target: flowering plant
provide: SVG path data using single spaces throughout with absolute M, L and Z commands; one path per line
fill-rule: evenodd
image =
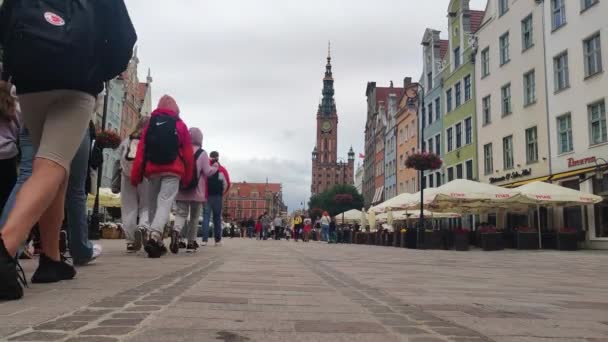
M 98 131 L 96 134 L 96 143 L 99 147 L 104 148 L 116 149 L 120 145 L 121 141 L 120 137 L 116 132 L 110 131 L 104 130 L 106 131 Z
M 479 230 L 481 234 L 487 234 L 498 233 L 498 231 L 496 227 L 492 226 L 481 226 Z
M 523 226 L 516 228 L 517 231 L 523 233 L 532 233 L 536 232 L 536 229 L 526 226 Z
M 470 233 L 470 230 L 465 228 L 459 227 L 454 230 L 454 234 L 459 235 L 466 235 Z
M 412 168 L 421 171 L 428 170 L 432 170 L 439 169 L 442 165 L 442 160 L 434 153 L 423 152 L 421 153 L 416 153 L 409 155 L 406 160 L 405 164 L 407 168 Z
M 573 234 L 577 233 L 577 229 L 575 228 L 568 227 L 564 227 L 559 230 L 560 235 L 561 234 Z

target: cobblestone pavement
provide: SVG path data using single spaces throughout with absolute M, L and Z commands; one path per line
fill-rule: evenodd
M 523 342 L 550 341 L 597 342 L 608 341 L 608 252 L 513 251 L 485 252 L 418 251 L 384 247 L 265 241 L 227 240 L 222 248 L 205 247 L 195 254 L 170 255 L 160 260 L 147 259 L 142 255 L 125 255 L 121 241 L 102 241 L 106 252 L 97 264 L 79 269 L 77 279 L 52 285 L 31 285 L 23 301 L 0 303 L 0 341 L 65 341 L 102 342 L 125 341 L 216 341 L 233 342 L 256 341 L 403 341 L 416 342 L 519 341 Z M 36 263 L 25 262 L 26 273 L 31 276 Z

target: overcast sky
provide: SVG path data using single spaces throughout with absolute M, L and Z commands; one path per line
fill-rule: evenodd
M 183 118 L 188 125 L 200 127 L 205 135 L 204 148 L 208 151 L 217 150 L 234 181 L 262 182 L 266 181 L 283 183 L 284 198 L 291 211 L 309 198 L 311 175 L 311 154 L 316 138 L 316 113 L 321 93 L 328 39 L 332 44 L 332 57 L 339 122 L 339 150 L 344 159 L 351 144 L 358 155 L 364 148 L 363 132 L 366 114 L 365 88 L 368 81 L 376 81 L 379 86 L 387 86 L 392 79 L 397 87 L 407 75 L 419 79 L 421 72 L 421 39 L 426 27 L 440 29 L 445 39 L 448 0 L 421 1 L 417 0 L 227 0 L 221 1 L 199 0 L 174 0 L 170 1 L 126 0 L 139 37 L 140 78 L 144 79 L 148 66 L 153 70 L 153 104 L 164 93 L 173 95 L 180 106 Z M 484 9 L 486 0 L 471 0 L 471 9 Z

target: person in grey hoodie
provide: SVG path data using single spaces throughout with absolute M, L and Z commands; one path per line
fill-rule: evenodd
M 199 218 L 201 215 L 202 206 L 207 202 L 207 178 L 218 172 L 218 163 L 210 164 L 210 160 L 206 151 L 202 149 L 203 135 L 199 128 L 190 128 L 189 132 L 192 142 L 196 167 L 193 169 L 197 174 L 193 175 L 191 184 L 180 190 L 176 198 L 175 209 L 175 224 L 172 231 L 170 249 L 172 253 L 177 254 L 179 250 L 179 235 L 185 227 L 184 235 L 188 240 L 186 248 L 188 252 L 195 252 L 199 247 L 196 241 L 198 229 Z

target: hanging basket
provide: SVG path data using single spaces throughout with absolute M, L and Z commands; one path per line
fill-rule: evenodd
M 108 148 L 109 149 L 116 149 L 120 145 L 121 141 L 120 136 L 116 133 L 112 131 L 106 131 L 98 131 L 96 134 L 96 145 L 104 149 Z
M 406 160 L 405 164 L 407 168 L 415 169 L 419 171 L 434 170 L 441 168 L 442 164 L 442 160 L 436 154 L 432 153 L 422 152 L 424 153 L 415 153 L 409 156 Z

